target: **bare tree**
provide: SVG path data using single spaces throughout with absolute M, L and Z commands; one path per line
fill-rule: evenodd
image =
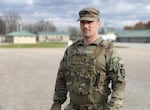
M 13 12 L 7 12 L 9 13 L 4 14 L 3 18 L 6 26 L 6 33 L 10 32 L 17 31 L 18 25 L 20 25 L 20 21 L 22 21 L 21 15 L 20 17 L 17 13 Z
M 48 31 L 49 32 L 53 32 L 57 31 L 57 29 L 55 25 L 54 25 L 52 21 L 48 21 L 40 20 L 35 23 L 33 24 L 27 24 L 25 27 L 25 29 L 31 32 L 35 33 L 40 32 L 44 32 Z
M 81 33 L 77 27 L 71 26 L 67 28 L 69 29 L 68 30 L 70 37 L 71 40 L 75 40 L 79 38 L 80 36 L 81 38 Z
M 150 29 L 150 21 L 148 21 L 145 25 L 146 29 Z
M 141 22 L 137 22 L 135 25 L 131 26 L 124 26 L 124 30 L 139 30 L 150 29 L 150 21 L 149 21 L 145 23 L 144 23 L 140 21 Z
M 137 30 L 145 29 L 144 28 L 144 22 L 143 24 L 140 20 L 140 22 L 138 22 L 134 25 L 134 29 Z
M 47 21 L 41 20 L 36 23 L 37 29 L 39 31 L 48 31 L 53 32 L 57 30 L 55 25 L 54 25 L 52 21 Z
M 1 16 L 0 19 L 0 34 L 5 34 L 5 23 L 3 19 L 2 18 Z
M 132 30 L 134 28 L 131 26 L 124 26 L 124 30 Z

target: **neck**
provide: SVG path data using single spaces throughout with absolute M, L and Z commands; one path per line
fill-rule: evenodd
M 87 45 L 92 43 L 98 39 L 98 35 L 94 37 L 84 37 L 84 44 Z

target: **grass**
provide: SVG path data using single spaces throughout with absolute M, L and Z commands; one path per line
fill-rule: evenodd
M 2 44 L 1 43 L 0 48 L 62 48 L 67 46 L 67 43 L 65 42 L 46 42 L 42 43 L 30 44 L 11 44 L 13 43 L 7 44 Z
M 6 44 L 2 44 L 1 43 L 0 48 L 63 48 L 67 46 L 67 42 L 40 42 L 39 44 L 39 42 L 35 44 L 11 44 L 13 43 Z M 113 46 L 116 48 L 127 48 L 129 47 L 123 46 Z
M 116 48 L 128 48 L 130 47 L 124 46 L 113 46 Z

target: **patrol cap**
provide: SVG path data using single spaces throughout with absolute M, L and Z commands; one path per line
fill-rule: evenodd
M 83 9 L 79 11 L 79 19 L 76 21 L 83 21 L 81 20 L 92 21 L 98 21 L 99 19 L 99 14 L 100 14 L 99 10 L 98 10 L 94 8 L 83 8 Z

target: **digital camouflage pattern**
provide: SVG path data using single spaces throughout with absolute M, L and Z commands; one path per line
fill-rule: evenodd
M 79 19 L 77 21 L 87 20 L 88 21 L 98 21 L 99 19 L 99 14 L 100 14 L 99 10 L 98 10 L 94 8 L 86 8 L 82 9 L 79 13 Z
M 58 72 L 55 88 L 54 99 L 55 104 L 56 102 L 62 104 L 66 101 L 67 97 L 67 92 L 69 92 L 70 100 L 70 104 L 64 109 L 67 110 L 122 110 L 123 101 L 125 89 L 125 71 L 124 66 L 122 63 L 121 59 L 114 51 L 112 43 L 102 40 L 102 38 L 100 38 L 93 43 L 89 45 L 85 45 L 83 44 L 83 40 L 79 40 L 66 49 L 63 59 L 61 61 L 60 66 Z

